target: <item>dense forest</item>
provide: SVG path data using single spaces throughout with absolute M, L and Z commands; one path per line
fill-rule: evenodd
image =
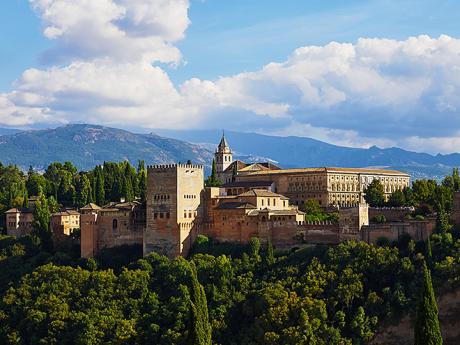
M 405 237 L 394 243 L 382 243 L 378 246 L 352 241 L 335 246 L 310 246 L 289 251 L 278 250 L 254 237 L 248 245 L 220 244 L 200 235 L 189 257 L 171 260 L 155 253 L 141 259 L 141 249 L 133 247 L 121 247 L 103 251 L 96 259 L 82 259 L 74 252 L 54 252 L 40 232 L 44 225 L 37 221 L 35 234 L 18 239 L 6 236 L 0 237 L 0 344 L 211 344 L 248 344 L 364 344 L 372 338 L 383 321 L 396 319 L 404 312 L 415 313 L 420 289 L 427 277 L 423 269 L 425 263 L 430 270 L 435 290 L 459 287 L 460 280 L 460 232 L 449 224 L 447 215 L 452 206 L 452 193 L 458 189 L 458 172 L 440 182 L 428 180 L 415 181 L 412 187 L 405 190 L 402 204 L 416 206 L 415 212 L 438 212 L 438 231 L 426 242 L 415 242 Z M 124 197 L 142 199 L 145 195 L 145 167 L 141 161 L 138 170 L 126 163 L 108 163 L 89 172 L 79 172 L 69 163 L 53 163 L 43 175 L 32 171 L 24 173 L 13 166 L 0 166 L 0 200 L 2 212 L 10 207 L 26 205 L 28 195 L 40 195 L 41 202 L 49 207 L 77 207 L 91 201 L 101 204 Z M 381 193 L 377 184 L 374 195 Z

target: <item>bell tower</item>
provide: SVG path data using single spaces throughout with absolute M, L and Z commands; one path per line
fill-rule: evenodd
M 221 179 L 223 173 L 233 161 L 233 155 L 231 150 L 227 142 L 225 137 L 225 133 L 223 132 L 221 140 L 215 153 L 216 171 L 218 178 Z

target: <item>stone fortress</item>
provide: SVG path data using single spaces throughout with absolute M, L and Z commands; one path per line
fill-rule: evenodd
M 380 180 L 388 197 L 393 191 L 409 186 L 410 176 L 397 171 L 379 169 L 329 168 L 282 169 L 272 163 L 247 163 L 233 160 L 233 153 L 223 135 L 215 154 L 217 178 L 224 183 L 219 187 L 204 187 L 204 166 L 192 164 L 172 164 L 147 166 L 147 180 L 146 203 L 128 202 L 111 203 L 102 207 L 90 203 L 79 211 L 81 257 L 95 257 L 102 249 L 124 245 L 142 245 L 144 254 L 155 252 L 172 257 L 188 254 L 196 238 L 200 234 L 208 236 L 219 242 L 247 243 L 251 237 L 258 237 L 263 242 L 271 241 L 276 248 L 290 248 L 310 244 L 336 244 L 344 240 L 351 239 L 375 242 L 380 235 L 396 241 L 404 232 L 417 240 L 425 239 L 435 228 L 434 220 L 416 221 L 404 221 L 395 217 L 386 224 L 369 224 L 370 215 L 388 211 L 370 209 L 364 201 L 364 190 L 373 179 Z M 309 199 L 316 199 L 323 208 L 339 213 L 338 222 L 307 222 L 305 213 L 298 209 Z M 54 214 L 51 227 L 57 240 L 70 233 L 69 228 L 74 228 L 77 215 L 71 212 Z M 19 223 L 27 227 L 31 224 L 29 209 L 23 216 L 17 209 L 7 212 L 9 234 L 23 234 Z

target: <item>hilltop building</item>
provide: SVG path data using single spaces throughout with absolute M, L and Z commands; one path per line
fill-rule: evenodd
M 231 154 L 225 155 L 225 152 L 232 152 L 224 135 L 216 152 L 216 161 L 225 156 L 225 165 L 220 165 L 217 170 L 219 179 L 223 182 L 223 186 L 228 194 L 234 195 L 255 187 L 264 189 L 281 194 L 289 198 L 293 204 L 300 206 L 310 199 L 316 199 L 324 208 L 331 205 L 338 206 L 346 206 L 364 203 L 364 191 L 375 178 L 383 184 L 386 199 L 395 191 L 409 186 L 410 180 L 410 175 L 395 170 L 327 167 L 282 169 L 271 163 L 255 163 L 249 164 L 239 161 L 227 161 L 233 158 Z
M 91 203 L 80 209 L 81 214 L 80 219 L 81 241 L 81 256 L 86 258 L 96 256 L 103 248 L 110 248 L 122 245 L 142 245 L 145 226 L 145 205 L 138 202 L 121 202 L 117 203 L 111 203 L 103 207 Z
M 61 236 L 69 236 L 75 231 L 80 230 L 80 213 L 75 210 L 67 210 L 51 214 L 51 219 L 50 223 L 52 232 L 54 235 Z
M 375 242 L 381 236 L 386 236 L 393 240 L 406 233 L 417 239 L 424 239 L 434 229 L 433 221 L 404 221 L 407 210 L 370 210 L 364 200 L 364 189 L 375 179 L 381 180 L 387 197 L 396 190 L 409 186 L 409 175 L 397 171 L 378 169 L 340 168 L 324 167 L 318 168 L 283 169 L 271 163 L 246 163 L 233 160 L 233 153 L 223 134 L 215 154 L 217 178 L 223 182 L 222 187 L 204 187 L 204 170 L 202 165 L 188 164 L 148 165 L 146 199 L 145 203 L 121 201 L 102 206 L 91 204 L 81 208 L 80 212 L 67 210 L 52 215 L 51 228 L 56 238 L 64 243 L 75 230 L 80 228 L 81 257 L 95 257 L 102 249 L 125 245 L 142 245 L 144 255 L 154 252 L 172 257 L 188 254 L 198 234 L 203 234 L 221 242 L 247 243 L 252 237 L 258 237 L 263 242 L 270 241 L 279 248 L 318 243 L 335 244 L 347 239 Z M 19 236 L 32 232 L 33 214 L 31 209 L 12 209 L 7 212 L 7 229 L 9 234 Z M 307 222 L 305 213 L 301 211 L 303 204 L 310 199 L 315 199 L 325 208 L 333 208 L 338 214 L 338 221 Z M 395 219 L 391 224 L 369 225 L 369 213 L 383 212 Z M 455 200 L 454 210 L 460 210 L 460 193 Z
M 204 171 L 202 165 L 187 164 L 151 165 L 147 170 L 147 178 L 146 229 L 144 235 L 144 255 L 153 251 L 173 257 L 179 255 L 187 255 L 200 229 L 202 217 L 202 195 L 204 188 Z
M 23 208 L 13 208 L 7 211 L 6 212 L 6 225 L 7 235 L 12 236 L 19 237 L 27 235 L 31 233 L 33 229 L 34 219 L 33 213 L 33 209 L 29 208 L 21 207 Z
M 52 235 L 55 249 L 64 250 L 68 249 L 74 244 L 78 244 L 78 231 L 80 228 L 80 214 L 77 210 L 67 209 L 66 210 L 51 214 L 50 228 Z

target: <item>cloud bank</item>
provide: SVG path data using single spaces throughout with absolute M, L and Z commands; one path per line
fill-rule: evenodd
M 55 41 L 53 48 L 43 53 L 42 59 L 48 68 L 26 70 L 16 81 L 11 92 L 0 94 L 0 125 L 19 126 L 84 122 L 151 128 L 202 128 L 216 125 L 237 129 L 255 130 L 269 133 L 311 136 L 339 144 L 362 146 L 377 144 L 385 146 L 397 145 L 412 149 L 447 152 L 458 151 L 460 121 L 460 39 L 445 36 L 434 38 L 422 35 L 399 41 L 387 39 L 360 39 L 354 43 L 330 43 L 324 46 L 307 46 L 298 48 L 283 62 L 269 63 L 260 70 L 212 80 L 191 79 L 176 87 L 167 74 L 167 67 L 160 67 L 157 63 L 165 63 L 179 69 L 183 59 L 175 43 L 184 38 L 190 22 L 188 16 L 189 0 L 78 0 L 30 0 L 31 6 L 43 22 L 43 35 Z

